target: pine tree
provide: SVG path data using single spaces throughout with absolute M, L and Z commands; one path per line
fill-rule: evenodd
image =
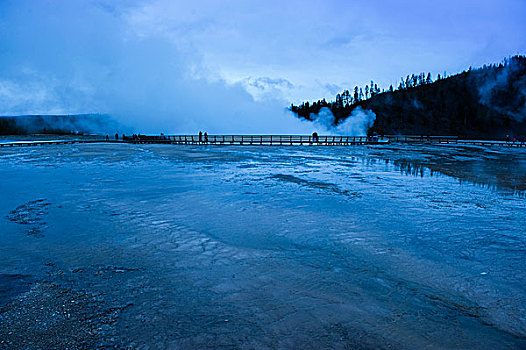
M 431 77 L 431 73 L 428 73 L 426 80 L 426 84 L 431 84 L 433 82 Z
M 411 79 L 412 83 L 412 87 L 414 87 L 418 86 L 418 76 L 417 76 L 413 74 L 412 73 Z

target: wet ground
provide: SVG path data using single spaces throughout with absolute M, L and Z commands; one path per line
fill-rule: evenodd
M 0 261 L 0 349 L 98 348 L 163 349 L 167 348 L 316 349 L 420 348 L 505 349 L 526 348 L 526 226 L 526 151 L 519 149 L 421 145 L 394 145 L 371 147 L 202 147 L 162 145 L 90 144 L 1 149 L 0 154 Z

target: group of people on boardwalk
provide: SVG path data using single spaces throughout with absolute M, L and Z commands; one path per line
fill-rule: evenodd
M 119 139 L 119 135 L 117 132 L 114 136 L 116 141 L 120 140 Z M 105 138 L 107 142 L 108 140 L 109 142 L 110 138 L 108 134 L 107 133 Z M 126 137 L 123 133 L 122 138 L 124 141 Z
M 199 143 L 208 143 L 208 136 L 207 132 L 205 132 L 199 131 Z
M 119 140 L 121 137 L 122 141 L 140 141 L 144 136 L 145 135 L 137 134 L 132 134 L 131 136 L 127 136 L 124 134 L 121 135 L 119 139 L 119 133 L 116 133 L 115 136 L 115 140 Z

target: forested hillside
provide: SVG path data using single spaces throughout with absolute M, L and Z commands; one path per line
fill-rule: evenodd
M 334 101 L 320 100 L 312 103 L 305 102 L 298 106 L 293 105 L 289 108 L 301 118 L 313 120 L 322 107 L 328 107 L 334 115 L 336 125 L 347 118 L 356 107 L 372 110 L 376 115 L 376 121 L 368 133 L 389 134 L 437 135 L 456 135 L 468 138 L 503 138 L 507 136 L 521 138 L 526 137 L 526 56 L 515 56 L 497 65 L 490 65 L 475 69 L 469 69 L 457 75 L 446 77 L 438 76 L 434 82 L 430 74 L 414 74 L 402 79 L 398 87 L 382 90 L 373 82 L 363 88 L 355 87 L 352 91 L 347 90 L 337 95 Z

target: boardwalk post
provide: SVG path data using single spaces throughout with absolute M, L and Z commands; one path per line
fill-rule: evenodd
M 319 145 L 331 146 L 381 144 L 376 138 L 357 136 L 322 136 L 316 140 L 313 136 L 291 135 L 211 135 L 208 144 L 224 144 L 228 143 L 234 145 L 251 145 L 255 144 L 272 146 L 277 145 Z M 487 146 L 503 146 L 511 149 L 525 147 L 526 143 L 520 141 L 514 142 L 483 140 L 462 140 L 455 136 L 430 136 L 423 138 L 420 136 L 398 136 L 392 135 L 388 136 L 390 141 L 403 142 L 414 144 L 419 143 L 423 140 L 434 144 L 465 144 Z M 195 135 L 179 135 L 155 136 L 141 135 L 139 138 L 124 137 L 121 143 L 144 144 L 161 144 L 194 145 L 199 144 Z M 40 146 L 48 144 L 73 144 L 107 142 L 117 142 L 115 141 L 106 141 L 103 139 L 69 139 L 71 140 L 28 141 L 0 142 L 0 147 L 27 147 Z

